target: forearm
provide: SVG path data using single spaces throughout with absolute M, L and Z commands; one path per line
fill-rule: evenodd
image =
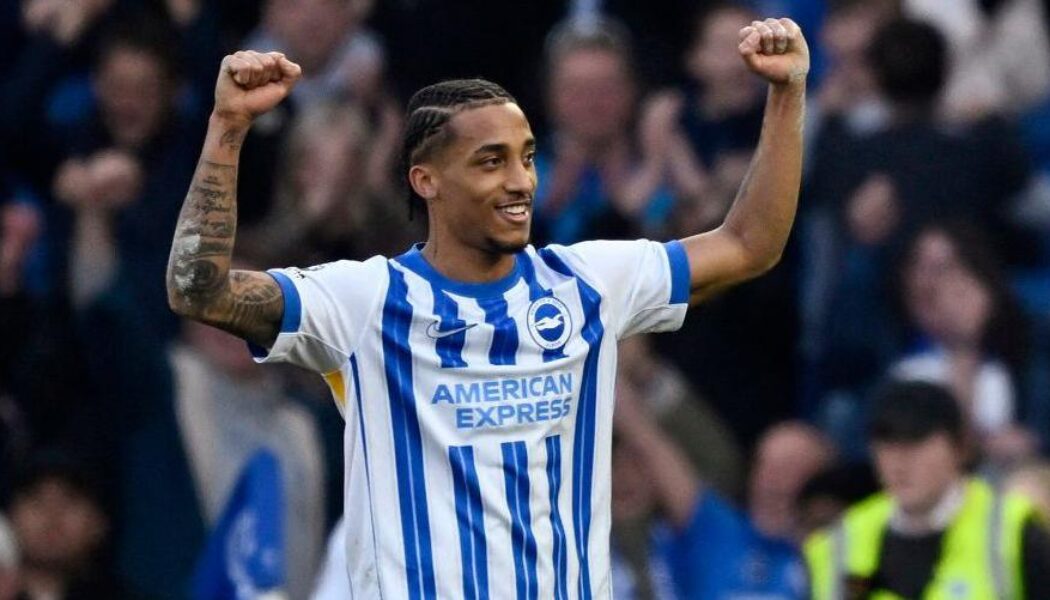
M 801 180 L 801 171 L 803 151 L 803 130 L 805 95 L 805 81 L 803 79 L 780 85 L 770 85 L 760 140 L 745 179 L 722 227 L 737 238 L 756 270 L 760 272 L 772 267 L 779 259 L 786 243 L 795 217 Z
M 619 186 L 613 186 L 613 202 L 623 215 L 631 217 L 638 217 L 644 210 L 647 204 L 660 187 L 664 179 L 664 165 L 662 161 L 650 161 L 644 163 L 635 171 Z
M 189 316 L 199 315 L 210 305 L 215 303 L 228 287 L 228 279 L 236 229 L 236 196 L 237 174 L 240 146 L 248 130 L 248 125 L 226 121 L 213 116 L 210 121 L 202 154 L 179 216 L 167 269 L 167 285 L 169 302 L 176 312 Z
M 112 231 L 111 215 L 99 210 L 82 209 L 77 213 L 75 225 L 71 260 L 70 285 L 74 305 L 79 308 L 88 304 L 112 283 L 116 271 L 117 254 Z
M 686 456 L 648 416 L 634 420 L 620 429 L 624 443 L 628 444 L 641 460 L 666 518 L 671 525 L 678 529 L 686 527 L 691 519 L 701 487 L 700 480 Z
M 672 139 L 667 168 L 668 177 L 675 192 L 682 198 L 695 199 L 700 197 L 705 186 L 707 174 L 704 167 L 694 153 L 688 140 L 683 135 L 675 135 Z

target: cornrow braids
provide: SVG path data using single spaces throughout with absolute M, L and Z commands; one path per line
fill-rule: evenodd
M 400 158 L 400 171 L 407 187 L 409 218 L 412 219 L 414 204 L 425 205 L 425 201 L 412 189 L 407 173 L 412 166 L 429 158 L 436 149 L 447 143 L 449 136 L 447 125 L 453 116 L 464 110 L 495 104 L 516 103 L 514 97 L 498 85 L 482 78 L 447 80 L 422 88 L 411 97 L 407 109 L 407 117 Z

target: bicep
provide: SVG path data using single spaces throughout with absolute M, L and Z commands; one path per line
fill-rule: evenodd
M 279 333 L 284 307 L 283 290 L 269 273 L 256 271 L 234 270 L 229 272 L 227 287 L 219 296 L 217 300 L 204 310 L 200 320 L 205 323 L 217 327 L 262 347 L 271 347 Z
M 756 276 L 765 270 L 762 266 L 758 265 L 744 243 L 735 234 L 722 227 L 686 238 L 681 241 L 687 256 L 690 274 L 690 304 L 694 305 L 707 299 L 733 285 Z

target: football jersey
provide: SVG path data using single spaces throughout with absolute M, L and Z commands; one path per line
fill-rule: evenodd
M 635 333 L 676 329 L 684 319 L 689 292 L 689 268 L 681 242 L 590 241 L 569 246 L 529 247 L 516 254 L 513 270 L 499 281 L 467 284 L 444 277 L 425 260 L 418 245 L 397 258 L 374 257 L 365 261 L 340 261 L 306 269 L 278 269 L 270 272 L 283 290 L 285 306 L 280 333 L 260 362 L 288 362 L 319 372 L 328 382 L 344 419 L 346 551 L 353 598 L 578 599 L 610 597 L 610 462 L 617 340 Z

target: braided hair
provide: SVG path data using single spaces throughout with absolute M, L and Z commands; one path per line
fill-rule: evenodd
M 457 79 L 444 81 L 422 88 L 411 97 L 407 109 L 407 117 L 400 159 L 400 171 L 407 186 L 409 216 L 411 220 L 415 203 L 426 207 L 423 198 L 416 194 L 407 178 L 409 169 L 414 165 L 431 157 L 434 151 L 449 142 L 450 134 L 447 126 L 453 116 L 464 110 L 497 104 L 517 102 L 502 86 L 483 79 Z

